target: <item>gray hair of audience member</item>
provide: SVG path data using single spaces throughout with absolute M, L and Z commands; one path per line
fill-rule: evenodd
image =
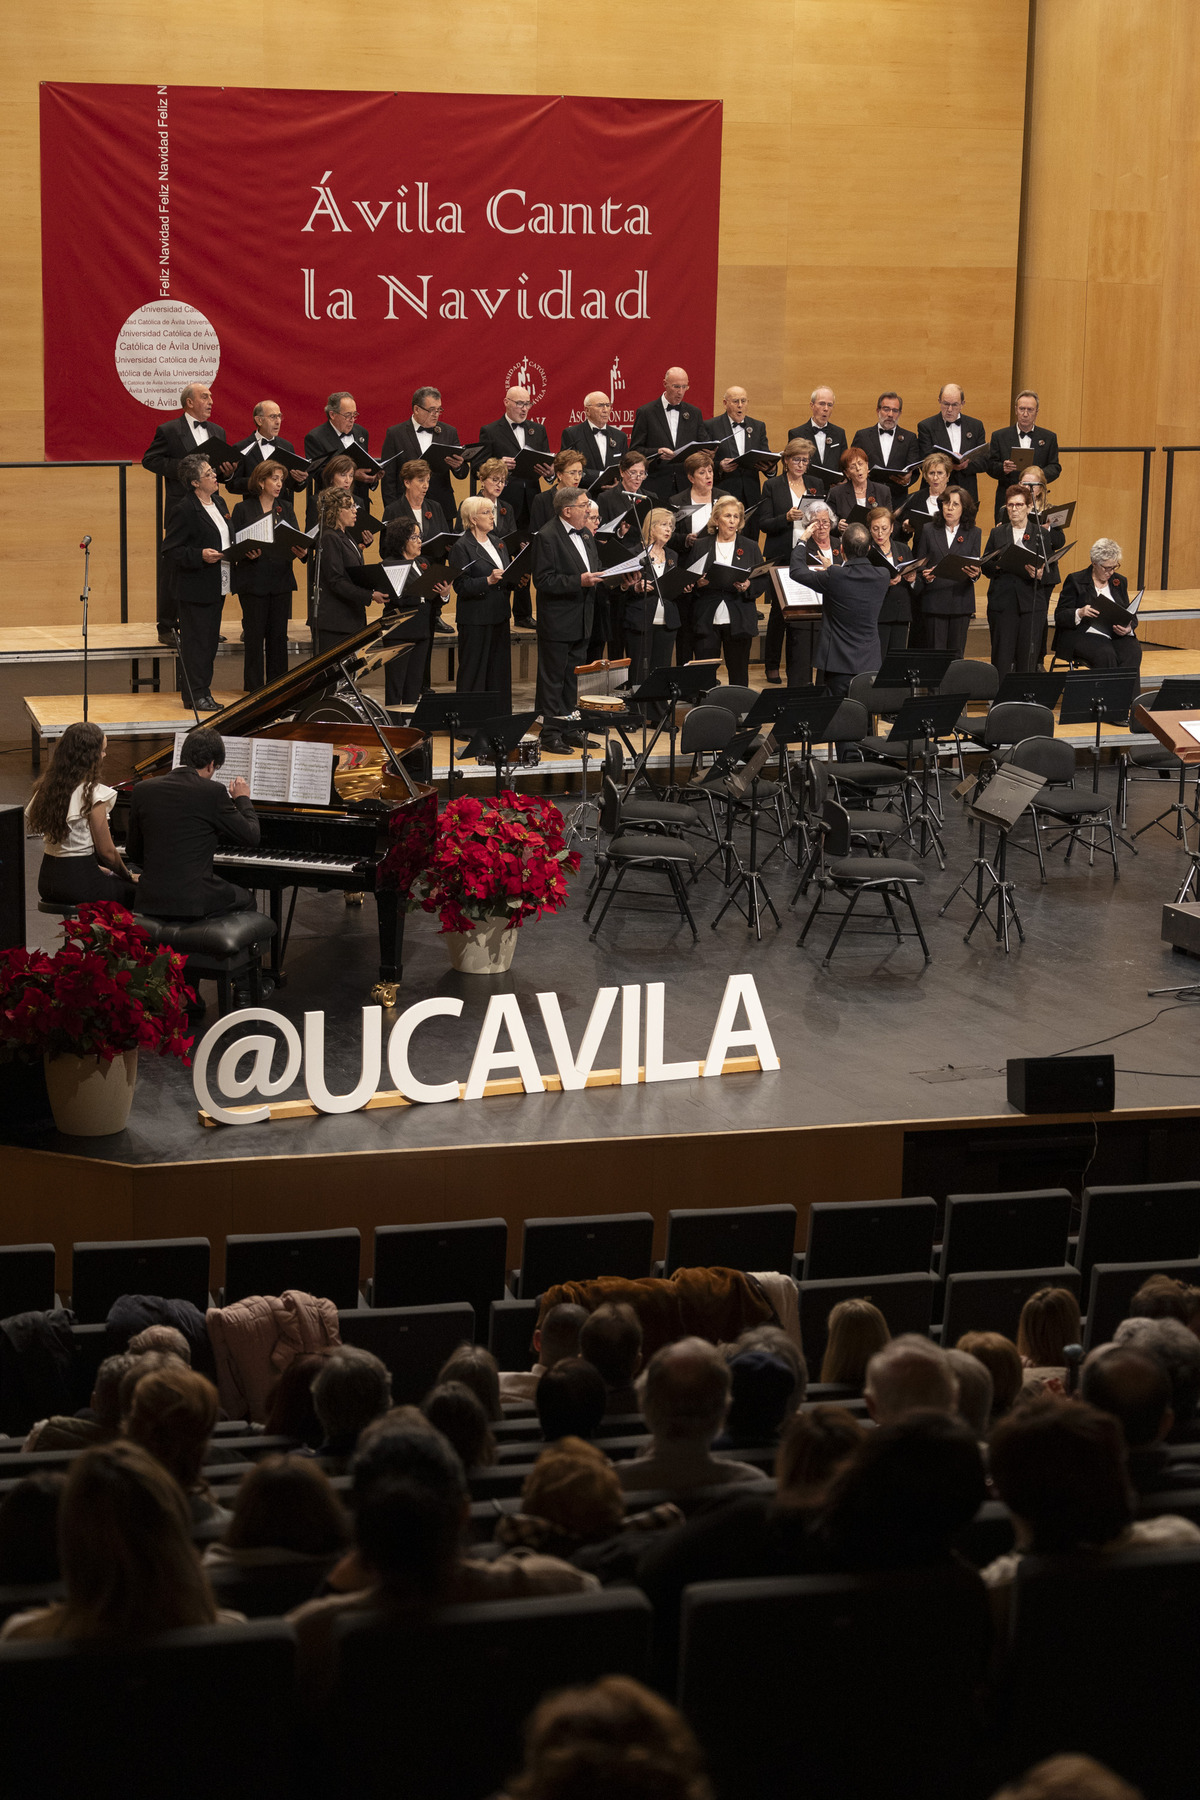
M 122 1415 L 121 1392 L 124 1379 L 141 1359 L 132 1353 L 124 1352 L 104 1359 L 95 1376 L 91 1398 L 91 1408 L 101 1429 L 107 1437 L 115 1437 L 119 1429 Z
M 457 1348 L 439 1370 L 436 1386 L 453 1381 L 469 1388 L 480 1401 L 489 1422 L 499 1421 L 503 1415 L 500 1393 L 499 1369 L 495 1356 L 484 1346 L 465 1343 Z
M 624 1388 L 632 1382 L 640 1366 L 643 1340 L 642 1326 L 633 1307 L 624 1302 L 603 1304 L 585 1317 L 579 1332 L 579 1352 L 598 1372 L 609 1389 Z
M 382 1360 L 358 1346 L 345 1345 L 330 1356 L 313 1380 L 312 1395 L 314 1410 L 328 1438 L 355 1439 L 364 1427 L 387 1410 L 391 1403 L 391 1376 Z
M 992 1800 L 1143 1800 L 1142 1792 L 1087 1754 L 1063 1753 L 1044 1760 L 992 1796 Z
M 844 557 L 848 560 L 858 560 L 868 557 L 871 546 L 871 539 L 866 527 L 858 523 L 851 523 L 844 527 L 841 537 L 841 545 Z
M 734 1357 L 749 1351 L 764 1351 L 787 1362 L 793 1373 L 793 1392 L 786 1410 L 788 1414 L 795 1412 L 804 1401 L 807 1389 L 807 1367 L 800 1349 L 782 1327 L 769 1324 L 761 1324 L 746 1329 L 732 1345 L 725 1346 L 726 1360 L 732 1362 Z
M 724 1424 L 730 1400 L 731 1378 L 728 1364 L 715 1346 L 698 1337 L 686 1337 L 659 1349 L 648 1364 L 643 1391 L 643 1414 L 655 1438 L 712 1441 Z
M 187 1367 L 177 1354 L 171 1351 L 152 1350 L 129 1358 L 128 1366 L 121 1373 L 117 1399 L 118 1423 L 124 1421 L 130 1409 L 137 1384 L 144 1375 L 171 1368 Z
M 538 1355 L 543 1368 L 550 1368 L 558 1361 L 579 1355 L 582 1329 L 589 1316 L 586 1308 L 572 1303 L 562 1303 L 549 1308 L 538 1328 Z
M 894 1339 L 873 1357 L 867 1367 L 864 1391 L 870 1414 L 880 1424 L 889 1423 L 916 1409 L 956 1413 L 958 1400 L 958 1378 L 945 1353 L 930 1341 L 916 1334 L 905 1334 Z
M 985 1438 L 989 1428 L 993 1402 L 993 1383 L 990 1371 L 980 1360 L 967 1352 L 952 1348 L 944 1352 L 958 1380 L 959 1386 L 957 1409 L 958 1414 L 970 1428 L 977 1439 Z
M 466 1469 L 492 1465 L 496 1460 L 496 1447 L 485 1410 L 477 1395 L 462 1382 L 448 1381 L 437 1386 L 426 1395 L 421 1408 L 423 1414 L 436 1429 L 440 1430 L 456 1451 Z
M 1173 1318 L 1195 1332 L 1200 1325 L 1200 1288 L 1163 1273 L 1156 1273 L 1146 1279 L 1129 1302 L 1128 1316 L 1154 1319 Z
M 1200 1342 L 1190 1328 L 1172 1316 L 1158 1318 L 1132 1317 L 1121 1322 L 1114 1333 L 1113 1344 L 1148 1355 L 1162 1368 L 1170 1385 L 1175 1427 L 1191 1425 L 1200 1397 Z
M 588 496 L 582 488 L 567 487 L 554 490 L 553 507 L 557 518 L 569 507 L 576 505 Z
M 163 1351 L 175 1354 L 188 1366 L 191 1362 L 191 1351 L 186 1337 L 180 1330 L 165 1324 L 152 1324 L 130 1339 L 127 1346 L 129 1353 L 139 1355 L 152 1351 Z
M 1092 565 L 1103 564 L 1120 564 L 1122 557 L 1121 546 L 1114 540 L 1108 537 L 1101 537 L 1092 544 L 1089 554 Z
M 1133 1450 L 1150 1446 L 1166 1435 L 1173 1421 L 1170 1403 L 1170 1382 L 1160 1363 L 1141 1349 L 1113 1344 L 1098 1347 L 1085 1359 L 1080 1380 L 1080 1397 L 1087 1403 L 1120 1421 L 1127 1448 Z

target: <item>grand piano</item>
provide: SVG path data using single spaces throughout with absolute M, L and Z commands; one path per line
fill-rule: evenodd
M 391 614 L 241 700 L 200 720 L 225 735 L 331 744 L 335 759 L 330 803 L 323 805 L 254 801 L 261 834 L 257 849 L 231 844 L 214 856 L 215 871 L 249 889 L 266 891 L 276 928 L 270 971 L 276 985 L 284 985 L 286 949 L 299 888 L 374 894 L 379 933 L 379 975 L 369 997 L 378 1004 L 393 1006 L 402 972 L 404 899 L 413 878 L 428 860 L 437 826 L 437 791 L 419 778 L 426 768 L 427 740 L 423 732 L 382 722 L 386 715 L 358 689 L 358 677 L 386 656 L 379 643 L 397 619 Z M 113 831 L 121 837 L 133 782 L 167 772 L 173 764 L 172 743 L 135 765 L 134 779 L 121 790 L 113 815 Z

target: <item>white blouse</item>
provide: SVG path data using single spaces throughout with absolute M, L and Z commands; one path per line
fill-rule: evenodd
M 220 535 L 222 553 L 230 548 L 230 535 L 227 521 L 219 509 L 212 503 L 202 501 L 216 526 Z M 223 559 L 220 565 L 221 575 L 221 591 L 223 597 L 230 593 L 230 563 Z
M 67 820 L 67 835 L 60 844 L 45 837 L 43 844 L 45 854 L 56 857 L 75 857 L 90 856 L 94 850 L 89 821 L 90 809 L 84 809 L 84 784 L 80 783 L 73 791 L 69 804 Z M 93 790 L 91 805 L 104 804 L 107 814 L 111 812 L 118 790 L 97 781 Z
M 713 562 L 728 566 L 732 566 L 736 549 L 736 539 L 725 543 L 719 540 L 715 544 Z M 730 625 L 731 619 L 727 602 L 722 600 L 715 611 L 713 623 L 717 625 Z
M 659 553 L 649 552 L 649 558 L 657 577 L 660 582 L 666 570 L 666 559 L 665 554 L 660 547 Z M 665 624 L 665 612 L 663 599 L 659 595 L 652 622 L 656 626 L 661 626 Z
M 503 569 L 503 562 L 499 552 L 495 546 L 488 537 L 481 541 L 476 537 L 476 542 L 480 544 L 480 548 L 486 551 L 497 568 Z

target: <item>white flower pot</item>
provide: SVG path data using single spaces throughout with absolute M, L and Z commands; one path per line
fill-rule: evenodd
M 108 1064 L 94 1055 L 83 1056 L 61 1053 L 44 1057 L 46 1086 L 56 1126 L 65 1136 L 96 1137 L 116 1134 L 125 1128 L 130 1112 L 137 1077 L 138 1053 L 136 1049 L 119 1054 Z
M 502 915 L 482 922 L 469 932 L 443 934 L 453 968 L 461 973 L 491 975 L 507 972 L 512 963 L 519 930 L 510 924 L 506 915 Z

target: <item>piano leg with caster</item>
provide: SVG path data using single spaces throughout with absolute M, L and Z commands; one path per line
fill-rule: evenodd
M 372 987 L 370 997 L 372 1002 L 389 1008 L 395 1006 L 402 973 L 403 939 L 405 914 L 400 907 L 398 894 L 394 891 L 376 889 L 375 896 L 378 912 L 378 923 L 380 950 L 379 981 Z

